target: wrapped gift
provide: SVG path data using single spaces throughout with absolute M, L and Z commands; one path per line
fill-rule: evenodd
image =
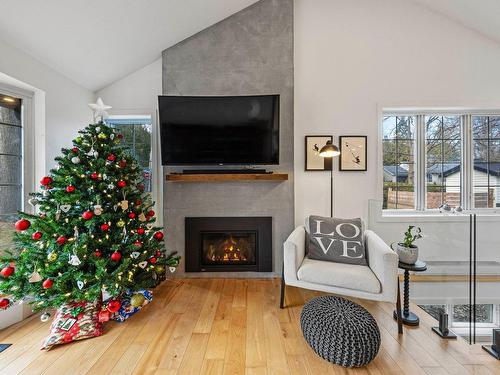
M 123 322 L 134 314 L 141 310 L 143 306 L 144 306 L 151 302 L 153 298 L 152 292 L 147 290 L 139 290 L 141 291 L 129 292 L 124 294 L 121 300 L 121 305 L 119 310 L 111 315 L 111 319 L 119 322 Z
M 57 311 L 51 327 L 49 336 L 44 340 L 42 348 L 48 350 L 57 345 L 102 335 L 103 331 L 102 323 L 98 319 L 98 314 L 100 310 L 100 301 L 93 302 L 75 302 L 62 305 Z

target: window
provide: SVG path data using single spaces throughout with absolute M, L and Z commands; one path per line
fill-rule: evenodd
M 415 209 L 414 170 L 414 161 L 415 119 L 411 116 L 386 116 L 383 121 L 384 185 L 384 208 L 399 209 Z
M 491 208 L 500 206 L 500 117 L 496 116 L 472 116 L 473 152 L 474 173 L 473 178 L 474 206 L 478 208 Z
M 500 206 L 500 116 L 492 114 L 460 113 L 438 113 L 433 111 L 413 113 L 393 111 L 383 113 L 382 124 L 383 178 L 383 209 L 396 210 L 406 209 L 422 211 L 438 209 L 444 202 L 453 207 L 461 206 L 466 209 L 495 208 Z
M 9 247 L 12 235 L 11 230 L 12 226 L 11 222 L 16 219 L 18 211 L 23 209 L 23 153 L 22 130 L 22 112 L 21 99 L 16 98 L 0 94 L 0 251 Z
M 151 117 L 122 116 L 113 116 L 105 120 L 107 124 L 114 127 L 119 128 L 119 132 L 123 135 L 123 145 L 125 148 L 126 152 L 136 159 L 143 170 L 145 187 L 145 191 L 152 192 L 152 186 L 151 182 L 152 176 L 152 130 Z

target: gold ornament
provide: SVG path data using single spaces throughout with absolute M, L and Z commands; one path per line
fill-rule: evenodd
M 165 273 L 165 267 L 162 265 L 156 265 L 155 267 L 155 271 L 159 274 L 161 274 Z
M 107 135 L 106 137 L 106 134 L 102 133 L 99 133 L 98 136 L 99 139 L 106 139 Z
M 55 261 L 57 259 L 58 255 L 54 252 L 50 252 L 47 257 L 48 261 L 51 262 Z
M 117 223 L 116 225 L 119 227 L 124 227 L 125 223 L 124 221 L 120 219 Z
M 145 300 L 145 298 L 142 294 L 138 293 L 131 296 L 130 302 L 131 306 L 135 307 L 139 307 L 142 306 Z

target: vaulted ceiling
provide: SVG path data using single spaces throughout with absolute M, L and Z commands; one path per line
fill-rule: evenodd
M 256 0 L 42 0 L 0 0 L 0 38 L 53 68 L 86 88 L 95 91 L 152 62 L 160 56 L 161 51 L 256 2 Z M 500 0 L 411 0 L 416 3 L 443 15 L 500 43 Z
M 496 42 L 500 43 L 500 0 L 413 0 L 414 2 L 424 6 L 448 18 L 461 24 L 465 27 L 480 33 Z
M 27 53 L 88 89 L 95 91 L 124 76 L 152 62 L 161 55 L 161 51 L 256 2 L 256 0 L 41 0 L 0 0 L 0 38 Z

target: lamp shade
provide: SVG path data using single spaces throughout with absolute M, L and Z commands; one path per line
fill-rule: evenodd
M 332 144 L 332 140 L 328 140 L 325 146 L 323 146 L 319 152 L 319 156 L 322 157 L 326 158 L 335 157 L 340 155 L 340 152 L 337 146 Z

